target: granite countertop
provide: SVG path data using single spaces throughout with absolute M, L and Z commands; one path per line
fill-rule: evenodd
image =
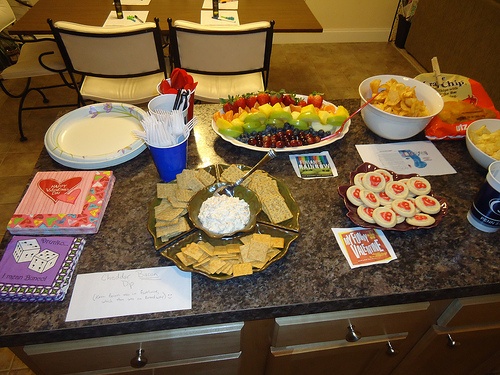
M 499 249 L 500 232 L 489 234 L 478 231 L 467 222 L 466 213 L 487 172 L 471 159 L 463 141 L 435 142 L 437 147 L 458 173 L 450 175 L 428 177 L 435 192 L 447 199 L 449 206 L 448 214 L 436 228 L 403 232 L 385 231 L 398 259 L 388 264 L 350 269 L 331 231 L 331 227 L 353 227 L 353 223 L 345 215 L 347 210 L 337 192 L 338 186 L 348 184 L 350 172 L 363 163 L 354 145 L 388 142 L 370 133 L 358 115 L 353 121 L 347 135 L 342 139 L 316 151 L 328 150 L 338 170 L 338 178 L 303 180 L 296 176 L 285 152 L 262 168 L 286 183 L 300 208 L 300 236 L 291 246 L 286 256 L 263 271 L 248 277 L 233 278 L 227 281 L 215 281 L 199 274 L 192 274 L 192 309 L 188 310 L 73 322 L 64 322 L 72 291 L 71 287 L 63 303 L 0 303 L 1 319 L 0 346 L 14 346 L 211 324 L 368 307 L 488 294 L 500 292 Z M 148 150 L 132 160 L 112 168 L 117 178 L 113 193 L 100 230 L 97 234 L 86 236 L 87 244 L 77 266 L 77 273 L 85 273 L 172 265 L 173 263 L 156 252 L 147 227 L 148 205 L 155 195 L 158 175 Z M 210 128 L 211 115 L 218 109 L 219 105 L 196 105 L 195 114 L 200 120 L 189 141 L 188 168 L 196 168 L 218 163 L 237 163 L 252 166 L 262 157 L 263 153 L 236 147 L 218 137 Z M 65 168 L 53 161 L 44 149 L 35 170 L 60 170 Z M 359 99 L 333 101 L 344 106 L 351 112 L 359 106 Z M 8 233 L 1 246 L 0 256 L 11 237 Z M 425 140 L 421 134 L 411 140 Z

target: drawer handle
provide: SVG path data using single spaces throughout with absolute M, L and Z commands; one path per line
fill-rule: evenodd
M 351 342 L 355 342 L 361 339 L 361 336 L 359 332 L 355 331 L 354 327 L 350 322 L 349 325 L 347 328 L 348 332 L 345 337 L 346 341 Z
M 394 356 L 398 354 L 399 352 L 393 348 L 393 347 L 390 341 L 387 341 L 387 347 L 386 354 L 390 356 Z
M 142 349 L 140 349 L 136 351 L 136 356 L 131 359 L 130 362 L 131 367 L 136 368 L 140 368 L 144 367 L 147 363 L 148 361 L 147 357 L 144 356 L 144 350 Z
M 460 343 L 456 341 L 452 338 L 450 334 L 448 334 L 447 337 L 448 341 L 447 345 L 449 346 L 447 347 L 454 348 L 460 345 Z

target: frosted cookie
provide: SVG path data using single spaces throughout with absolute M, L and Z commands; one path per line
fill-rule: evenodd
M 415 214 L 416 213 L 422 212 L 421 211 L 416 204 L 415 199 L 416 198 L 412 197 L 409 196 L 405 199 L 413 203 L 415 207 L 415 212 L 416 210 Z
M 413 177 L 408 180 L 407 185 L 410 192 L 416 195 L 424 195 L 428 194 L 431 190 L 431 184 L 425 178 L 421 177 Z
M 364 205 L 371 208 L 376 208 L 381 205 L 377 196 L 374 192 L 367 190 L 361 189 L 360 192 L 360 198 Z
M 408 196 L 409 192 L 408 186 L 404 183 L 402 183 L 399 181 L 392 181 L 386 184 L 386 186 L 385 191 L 388 196 L 393 199 L 404 199 Z
M 365 173 L 360 172 L 362 173 L 357 173 L 354 177 L 353 181 L 354 185 L 359 186 L 359 187 L 364 189 L 364 187 L 362 181 L 365 174 Z
M 369 190 L 375 192 L 379 192 L 384 190 L 386 185 L 386 181 L 384 177 L 381 173 L 375 172 L 367 172 L 363 177 L 362 182 L 364 187 Z
M 405 222 L 406 219 L 407 218 L 396 213 L 396 225 Z
M 431 216 L 427 214 L 423 213 L 419 213 L 410 218 L 406 218 L 406 222 L 410 225 L 423 227 L 424 226 L 429 226 L 435 223 L 435 219 Z
M 360 196 L 361 189 L 359 186 L 353 185 L 347 189 L 346 194 L 347 197 L 350 202 L 356 206 L 359 206 L 364 203 L 361 201 Z
M 418 208 L 420 210 L 424 213 L 431 214 L 437 214 L 441 209 L 441 205 L 439 201 L 433 197 L 428 195 L 420 195 L 415 198 L 415 204 Z
M 411 217 L 415 215 L 416 213 L 415 205 L 411 201 L 404 199 L 397 199 L 392 202 L 391 207 L 397 214 L 402 216 L 405 217 Z
M 377 196 L 381 205 L 389 205 L 392 203 L 393 199 L 389 197 L 385 191 L 380 192 L 376 193 Z
M 373 216 L 373 213 L 374 209 L 363 205 L 359 206 L 358 205 L 357 212 L 358 216 L 363 220 L 369 223 L 375 223 L 375 222 L 372 216 Z
M 376 224 L 385 228 L 391 228 L 395 226 L 397 222 L 397 214 L 391 209 L 387 207 L 379 207 L 373 210 L 373 220 L 374 218 Z
M 382 174 L 384 176 L 386 183 L 392 181 L 393 181 L 393 177 L 391 173 L 390 173 L 386 170 L 382 169 L 378 169 L 373 172 L 376 172 Z

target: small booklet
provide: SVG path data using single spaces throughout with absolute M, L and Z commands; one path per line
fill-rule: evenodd
M 115 178 L 112 171 L 52 171 L 48 172 L 39 172 L 35 175 L 26 192 L 9 222 L 7 228 L 11 234 L 35 235 L 56 234 L 90 234 L 98 231 L 114 185 Z
M 387 263 L 397 258 L 391 245 L 382 231 L 378 229 L 358 227 L 354 228 L 331 228 L 343 253 L 351 268 L 354 268 L 376 264 Z
M 0 262 L 0 301 L 21 302 L 43 302 L 62 301 L 69 287 L 73 273 L 85 243 L 85 239 L 78 237 L 58 237 L 14 236 L 7 246 L 4 254 Z

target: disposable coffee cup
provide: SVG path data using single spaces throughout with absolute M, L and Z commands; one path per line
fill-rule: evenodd
M 157 96 L 150 100 L 148 104 L 148 109 L 150 113 L 154 114 L 160 111 L 172 112 L 176 98 L 176 94 L 163 94 L 158 96 Z M 189 106 L 182 111 L 183 116 L 186 124 L 188 120 L 188 114 Z M 188 96 L 188 103 L 190 99 L 190 96 Z
M 486 178 L 486 180 L 480 189 L 468 213 L 467 218 L 470 223 L 479 230 L 492 233 L 498 231 L 500 228 L 500 161 L 496 161 L 490 164 Z
M 175 180 L 177 175 L 181 173 L 187 166 L 187 152 L 188 138 L 186 138 L 180 143 L 172 146 L 158 147 L 150 145 L 148 146 L 158 172 L 162 181 L 167 182 Z

